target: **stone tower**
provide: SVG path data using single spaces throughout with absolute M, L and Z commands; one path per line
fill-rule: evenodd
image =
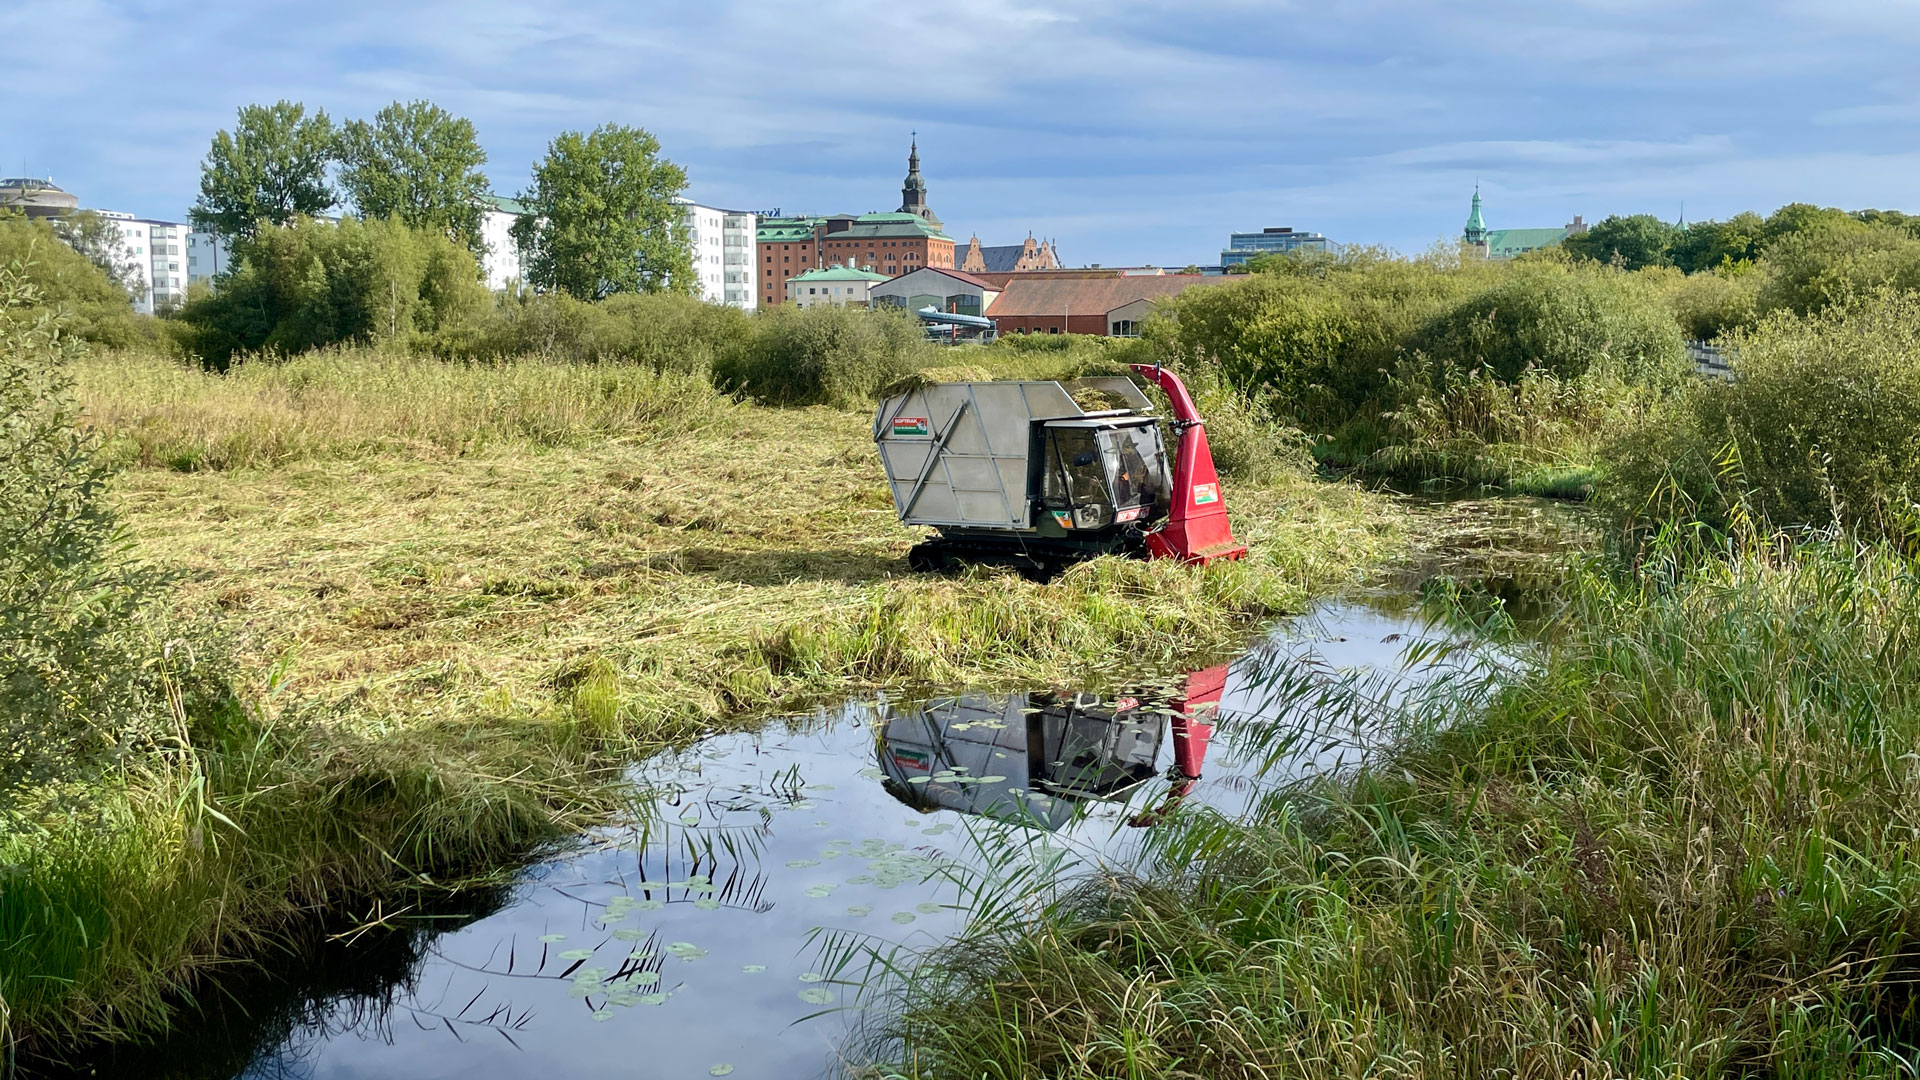
M 917 149 L 917 132 L 910 147 L 909 170 L 903 185 L 902 202 L 898 212 L 914 214 L 927 221 L 937 229 L 941 228 L 942 223 L 927 204 L 927 191 L 925 182 L 921 175 Z

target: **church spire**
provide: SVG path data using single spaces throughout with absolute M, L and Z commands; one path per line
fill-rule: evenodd
M 927 190 L 925 182 L 921 175 L 917 147 L 917 132 L 914 131 L 910 149 L 908 173 L 903 184 L 902 203 L 898 212 L 915 214 L 933 225 L 937 230 L 942 224 L 927 205 Z

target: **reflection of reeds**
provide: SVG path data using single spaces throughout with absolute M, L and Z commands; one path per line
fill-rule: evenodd
M 1577 576 L 1535 659 L 1491 696 L 1457 683 L 1414 711 L 1430 718 L 1350 770 L 1299 782 L 1240 822 L 1189 812 L 1153 834 L 1147 874 L 1101 875 L 1013 924 L 988 919 L 953 948 L 897 963 L 867 1048 L 912 1076 L 1911 1076 L 1916 1036 L 1920 877 L 1911 849 L 1920 831 L 1920 566 L 1890 550 L 1813 542 L 1755 545 L 1726 558 L 1654 558 L 1636 577 Z M 1360 700 L 1305 679 L 1296 700 L 1345 714 Z

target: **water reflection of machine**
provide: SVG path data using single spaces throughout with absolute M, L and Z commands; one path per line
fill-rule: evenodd
M 1226 668 L 1221 667 L 1189 677 L 1188 697 L 1149 706 L 1133 695 L 1107 701 L 1090 695 L 1015 694 L 969 695 L 939 700 L 893 714 L 878 734 L 877 755 L 886 789 L 905 804 L 924 811 L 947 809 L 1055 830 L 1071 821 L 1080 802 L 1123 800 L 1156 777 L 1159 752 L 1170 725 L 1175 735 L 1173 789 L 1155 819 L 1183 797 L 1198 776 Z M 1197 715 L 1196 705 L 1210 710 L 1204 718 Z

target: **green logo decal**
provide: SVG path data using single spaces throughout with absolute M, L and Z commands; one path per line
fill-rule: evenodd
M 929 434 L 929 423 L 926 417 L 897 417 L 892 420 L 892 433 L 896 436 L 925 436 Z

